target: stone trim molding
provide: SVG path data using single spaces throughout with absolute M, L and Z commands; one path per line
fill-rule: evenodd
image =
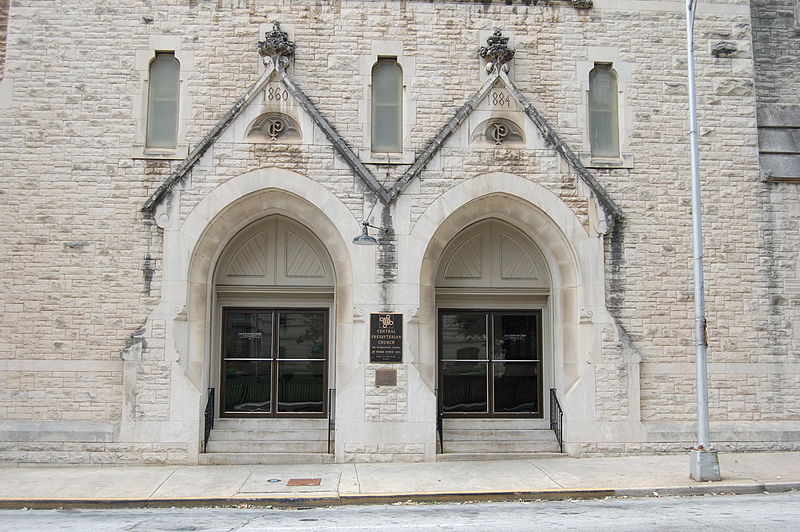
M 421 173 L 455 130 L 459 128 L 479 103 L 493 87 L 496 81 L 500 80 L 517 101 L 542 134 L 546 142 L 567 161 L 581 180 L 589 187 L 603 209 L 608 231 L 613 231 L 617 221 L 623 218 L 622 210 L 583 164 L 579 158 L 514 84 L 502 68 L 495 68 L 479 88 L 454 114 L 439 130 L 410 167 L 403 174 L 389 190 L 381 184 L 341 136 L 290 77 L 282 60 L 287 56 L 276 56 L 274 60 L 268 61 L 271 65 L 210 131 L 166 180 L 147 200 L 141 210 L 150 215 L 164 198 L 186 175 L 213 143 L 263 88 L 274 72 L 322 131 L 358 177 L 362 180 L 384 205 L 390 205 L 415 177 Z
M 170 394 L 170 412 L 201 412 L 205 402 L 205 391 L 211 375 L 211 357 L 214 352 L 214 337 L 211 333 L 214 300 L 212 292 L 215 267 L 223 251 L 234 235 L 255 221 L 274 214 L 285 216 L 306 227 L 312 227 L 331 260 L 335 272 L 334 319 L 336 330 L 332 331 L 336 353 L 353 353 L 353 335 L 348 317 L 353 307 L 353 279 L 370 279 L 374 259 L 370 261 L 366 255 L 375 251 L 371 248 L 348 245 L 349 237 L 358 231 L 360 224 L 346 206 L 325 187 L 301 174 L 278 168 L 252 170 L 227 180 L 208 193 L 186 216 L 181 223 L 168 224 L 164 230 L 163 285 L 161 301 L 147 321 L 162 320 L 166 321 L 165 356 L 173 365 L 172 381 L 174 393 Z M 122 426 L 129 439 L 152 430 L 168 431 L 191 443 L 190 448 L 196 451 L 195 443 L 202 440 L 200 417 L 184 424 L 173 418 L 151 425 L 133 418 Z M 178 203 L 177 193 L 167 197 L 167 202 Z M 129 370 L 135 372 L 135 363 Z
M 546 142 L 567 161 L 579 177 L 592 191 L 605 211 L 606 222 L 609 231 L 613 231 L 616 222 L 623 218 L 622 210 L 583 164 L 578 156 L 560 137 L 543 116 L 527 99 L 502 69 L 496 69 L 487 78 L 483 84 L 456 112 L 441 128 L 414 163 L 393 186 L 389 191 L 390 201 L 394 201 L 412 179 L 419 175 L 453 132 L 459 127 L 474 110 L 477 105 L 494 86 L 496 81 L 500 80 L 517 101 L 542 134 Z
M 186 125 L 191 118 L 192 96 L 188 88 L 188 82 L 193 72 L 193 52 L 183 49 L 181 39 L 174 35 L 152 35 L 149 39 L 148 48 L 135 50 L 134 68 L 140 78 L 133 101 L 132 115 L 136 126 L 135 137 L 130 156 L 135 159 L 174 160 L 183 160 L 189 151 L 186 136 Z M 179 76 L 178 126 L 176 144 L 175 148 L 148 148 L 146 145 L 148 109 L 148 102 L 150 87 L 150 65 L 159 52 L 172 51 L 180 65 Z
M 605 309 L 604 274 L 593 266 L 603 257 L 602 240 L 591 236 L 571 209 L 551 191 L 541 185 L 518 176 L 504 173 L 489 173 L 465 180 L 447 191 L 430 205 L 414 224 L 410 232 L 409 262 L 422 265 L 416 272 L 408 272 L 397 281 L 404 284 L 419 286 L 419 291 L 410 295 L 406 304 L 419 308 L 419 353 L 435 353 L 435 299 L 436 273 L 446 245 L 466 227 L 478 221 L 492 218 L 507 222 L 527 234 L 539 248 L 545 258 L 551 287 L 548 303 L 552 330 L 550 351 L 553 363 L 553 382 L 566 398 L 564 406 L 573 420 L 591 419 L 591 412 L 580 410 L 579 401 L 572 401 L 571 397 L 594 397 L 594 366 L 598 349 L 594 345 L 600 329 L 612 320 Z M 433 388 L 435 380 L 435 359 L 418 361 L 422 365 L 430 364 L 426 379 Z M 592 323 L 581 322 L 581 316 L 591 312 Z
M 304 93 L 291 79 L 285 69 L 284 55 L 271 63 L 270 68 L 266 69 L 259 78 L 203 138 L 187 157 L 157 189 L 142 206 L 141 211 L 151 215 L 159 204 L 188 173 L 215 141 L 242 112 L 245 108 L 260 92 L 271 78 L 273 73 L 277 75 L 334 146 L 337 151 L 384 204 L 389 204 L 386 191 L 334 128 Z
M 583 149 L 579 156 L 586 167 L 595 169 L 600 168 L 633 168 L 635 162 L 630 147 L 630 137 L 633 130 L 633 110 L 628 101 L 630 87 L 633 82 L 633 71 L 635 64 L 624 60 L 618 48 L 602 46 L 590 46 L 588 50 L 588 56 L 586 60 L 577 62 L 576 67 L 577 78 L 580 82 L 582 95 L 581 104 L 578 108 L 578 125 L 583 133 Z M 609 64 L 616 75 L 617 80 L 619 153 L 619 157 L 592 157 L 589 134 L 589 75 L 597 64 Z

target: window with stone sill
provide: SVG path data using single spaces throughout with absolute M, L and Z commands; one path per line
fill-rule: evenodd
M 174 52 L 157 52 L 154 59 L 150 64 L 148 82 L 148 95 L 146 127 L 146 140 L 145 147 L 149 150 L 175 150 L 177 146 L 180 81 L 180 64 L 176 57 Z
M 371 83 L 372 87 L 371 96 L 371 152 L 402 152 L 403 136 L 402 128 L 403 110 L 402 100 L 403 88 L 403 71 L 395 57 L 380 57 L 372 69 Z
M 591 156 L 601 158 L 620 158 L 619 139 L 619 116 L 617 76 L 610 63 L 596 63 L 589 75 L 588 117 L 589 121 Z

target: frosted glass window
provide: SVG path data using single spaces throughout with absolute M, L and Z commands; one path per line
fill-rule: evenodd
M 173 52 L 159 52 L 150 64 L 149 75 L 148 106 L 146 146 L 150 148 L 175 149 L 177 142 L 178 118 L 179 76 L 180 65 Z
M 596 64 L 589 76 L 589 119 L 591 152 L 592 156 L 605 157 L 619 157 L 619 139 L 617 81 L 616 76 L 610 64 Z
M 402 70 L 395 58 L 380 58 L 372 70 L 372 106 L 371 129 L 372 152 L 402 152 Z

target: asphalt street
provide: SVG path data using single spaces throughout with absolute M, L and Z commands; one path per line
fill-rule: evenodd
M 621 531 L 666 530 L 785 531 L 800 531 L 800 492 L 775 494 L 633 498 L 528 502 L 445 504 L 405 504 L 297 509 L 227 508 L 73 510 L 0 510 L 0 531 L 35 531 L 48 530 L 71 531 L 278 531 L 377 530 L 450 531 L 473 530 L 513 531 L 561 530 Z

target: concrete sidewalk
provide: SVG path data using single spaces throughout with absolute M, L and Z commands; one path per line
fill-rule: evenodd
M 697 483 L 689 479 L 689 452 L 684 455 L 581 458 L 560 457 L 513 461 L 283 465 L 221 466 L 131 466 L 17 467 L 12 464 L 0 466 L 0 507 L 126 507 L 238 505 L 299 507 L 307 506 L 403 502 L 517 500 L 699 494 L 776 492 L 800 489 L 800 452 L 720 454 L 721 482 Z

